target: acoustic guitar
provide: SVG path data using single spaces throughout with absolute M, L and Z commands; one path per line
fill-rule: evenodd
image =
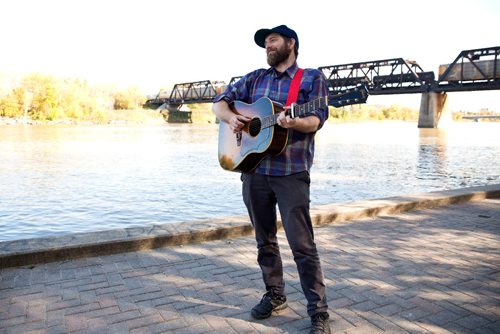
M 233 112 L 252 118 L 239 133 L 234 133 L 226 122 L 221 121 L 219 125 L 218 157 L 220 165 L 225 170 L 245 173 L 250 172 L 268 155 L 279 155 L 285 147 L 288 139 L 288 129 L 280 127 L 277 123 L 278 115 L 285 109 L 281 104 L 273 101 L 266 97 L 262 97 L 252 104 L 236 101 L 230 105 Z M 329 105 L 337 107 L 366 102 L 368 93 L 365 86 L 360 86 L 353 89 L 313 100 L 301 105 L 293 104 L 286 110 L 286 114 L 293 118 L 301 116 Z

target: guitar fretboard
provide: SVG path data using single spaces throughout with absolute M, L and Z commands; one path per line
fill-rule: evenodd
M 304 115 L 308 113 L 327 106 L 328 97 L 321 97 L 305 103 L 301 105 L 297 105 L 293 104 L 293 113 L 290 109 L 286 113 L 293 118 Z M 279 112 L 278 114 L 268 115 L 270 116 L 265 117 L 260 121 L 262 121 L 261 128 L 265 128 L 273 126 L 277 124 L 277 120 L 279 116 Z
M 326 95 L 325 97 L 321 97 L 308 102 L 301 105 L 293 105 L 293 112 L 289 112 L 293 118 L 298 116 L 302 116 L 308 113 L 324 107 L 327 106 L 327 102 L 328 98 Z
M 369 93 L 365 85 L 351 89 L 344 90 L 336 94 L 318 98 L 300 105 L 293 104 L 293 110 L 288 110 L 285 112 L 293 118 L 301 116 L 327 106 L 341 107 L 347 105 L 362 103 L 366 102 L 368 94 Z M 261 128 L 267 128 L 276 125 L 279 114 L 273 114 L 261 119 Z

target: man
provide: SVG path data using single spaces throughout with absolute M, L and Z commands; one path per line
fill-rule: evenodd
M 279 208 L 286 236 L 296 263 L 303 291 L 308 302 L 307 311 L 311 319 L 311 333 L 330 333 L 324 280 L 319 257 L 314 240 L 313 230 L 309 210 L 310 169 L 313 161 L 314 151 L 314 134 L 323 124 L 328 117 L 328 106 L 324 107 L 293 119 L 282 111 L 277 119 L 278 126 L 288 129 L 288 141 L 284 150 L 278 155 L 265 157 L 251 173 L 243 173 L 241 177 L 243 198 L 255 230 L 258 252 L 258 262 L 262 271 L 266 292 L 260 302 L 251 311 L 253 318 L 262 319 L 270 317 L 272 313 L 287 308 L 285 293 L 282 263 L 277 237 L 277 226 L 276 203 Z M 220 121 L 226 122 L 235 134 L 241 131 L 250 118 L 244 115 L 234 113 L 230 107 L 231 103 L 237 100 L 250 104 L 264 96 L 285 105 L 293 77 L 298 73 L 297 59 L 299 46 L 299 40 L 296 32 L 285 25 L 281 25 L 271 29 L 259 29 L 253 37 L 257 45 L 266 49 L 268 63 L 270 68 L 256 70 L 246 75 L 214 99 L 213 111 Z M 325 79 L 317 69 L 304 69 L 296 103 L 300 104 L 328 95 Z

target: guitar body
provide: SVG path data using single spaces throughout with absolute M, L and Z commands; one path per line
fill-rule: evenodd
M 244 115 L 252 119 L 241 132 L 236 134 L 230 129 L 228 124 L 222 121 L 219 123 L 219 139 L 218 156 L 221 167 L 226 170 L 241 172 L 251 172 L 267 155 L 276 155 L 282 152 L 287 142 L 288 130 L 277 125 L 269 126 L 263 126 L 263 120 L 281 112 L 283 108 L 266 97 L 262 97 L 251 105 L 240 101 L 234 101 L 233 111 L 238 114 Z

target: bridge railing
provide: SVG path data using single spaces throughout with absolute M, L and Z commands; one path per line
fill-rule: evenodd
M 217 90 L 221 86 L 213 84 L 208 79 L 203 81 L 193 82 L 177 84 L 174 86 L 169 99 L 171 103 L 180 104 L 185 103 L 185 101 L 189 101 L 191 103 L 198 103 L 212 101 L 217 94 Z
M 471 90 L 471 86 L 475 90 L 483 90 L 500 89 L 500 46 L 487 48 L 467 50 L 461 52 L 451 64 L 440 65 L 439 70 L 439 78 L 434 84 L 432 89 L 435 91 L 460 91 Z
M 171 91 L 160 91 L 155 98 L 150 99 L 146 101 L 146 105 L 150 107 L 158 107 L 164 104 L 176 105 L 196 103 L 203 103 L 212 102 L 216 95 L 222 93 L 226 86 L 225 82 L 219 81 L 212 82 L 209 80 L 204 80 L 202 81 L 192 82 L 175 84 Z
M 434 73 L 424 71 L 417 62 L 400 58 L 389 59 L 319 67 L 319 69 L 326 77 L 331 90 L 336 91 L 362 84 L 366 84 L 373 95 L 382 94 L 419 93 L 427 90 L 429 83 L 434 82 Z

